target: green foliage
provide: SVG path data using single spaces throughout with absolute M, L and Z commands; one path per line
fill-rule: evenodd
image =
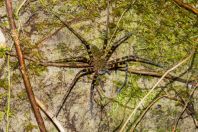
M 3 120 L 5 113 L 1 111 L 0 112 L 0 122 Z
M 109 37 L 112 37 L 114 32 L 118 27 L 116 37 L 113 37 L 113 41 L 117 40 L 121 36 L 127 32 L 132 32 L 133 36 L 128 40 L 129 46 L 134 48 L 132 53 L 142 57 L 163 65 L 165 69 L 160 69 L 160 72 L 162 72 L 188 55 L 194 48 L 198 46 L 197 40 L 198 34 L 198 26 L 197 16 L 182 8 L 177 5 L 171 0 L 137 0 L 131 7 L 128 12 L 124 15 L 119 24 L 118 22 L 122 14 L 129 6 L 134 1 L 128 0 L 114 0 L 110 2 L 110 21 L 109 28 L 110 32 Z M 25 26 L 21 28 L 20 40 L 24 54 L 30 57 L 33 57 L 40 60 L 44 58 L 43 52 L 35 46 L 35 43 L 42 38 L 48 35 L 56 29 L 62 25 L 53 15 L 53 13 L 57 14 L 65 21 L 72 21 L 70 24 L 76 31 L 88 40 L 92 44 L 100 48 L 104 38 L 106 22 L 106 11 L 107 5 L 106 0 L 99 1 L 97 0 L 69 0 L 65 1 L 51 0 L 38 0 L 26 5 L 19 13 L 20 17 L 24 19 L 22 22 Z M 110 114 L 115 122 L 119 121 L 130 112 L 130 108 L 135 107 L 139 101 L 147 93 L 148 89 L 143 89 L 140 85 L 140 79 L 146 79 L 151 84 L 155 83 L 153 77 L 144 77 L 140 75 L 134 75 L 129 77 L 127 86 L 121 91 L 116 98 L 117 102 L 114 102 Z M 56 42 L 57 47 L 55 49 L 51 49 L 54 55 L 61 53 L 60 58 L 68 58 L 72 56 L 87 55 L 83 46 L 76 44 L 73 40 L 77 38 L 72 35 L 72 40 L 68 39 L 66 34 L 65 40 Z M 27 67 L 31 75 L 35 75 L 40 76 L 48 69 L 35 63 L 27 62 Z M 195 54 L 194 63 L 191 69 L 188 71 L 192 73 L 191 79 L 197 79 L 198 58 Z M 130 67 L 134 67 L 141 70 L 143 68 L 156 71 L 156 67 L 145 65 L 138 63 L 130 63 Z M 189 91 L 185 91 L 184 87 L 174 86 L 177 91 L 183 98 L 187 98 L 189 95 Z M 22 91 L 17 94 L 17 97 L 23 100 L 27 98 L 25 91 Z M 32 131 L 36 126 L 31 123 L 26 124 L 26 131 Z M 146 101 L 148 104 L 154 98 L 159 91 L 155 91 Z M 15 82 L 20 82 L 20 75 L 15 73 L 12 77 Z M 7 84 L 6 80 L 0 80 L 0 87 L 6 88 Z M 4 57 L 7 49 L 0 49 L 0 57 Z M 117 88 L 121 87 L 123 82 L 115 80 L 115 82 Z M 18 62 L 13 61 L 10 65 L 14 68 L 18 67 Z M 8 24 L 5 22 L 1 22 L 0 26 L 6 27 Z M 196 0 L 186 0 L 187 3 L 196 3 Z M 169 111 L 169 115 L 173 116 L 177 111 Z M 178 72 L 183 71 L 188 64 L 178 70 Z M 99 103 L 104 104 L 108 101 L 104 99 Z M 69 74 L 73 74 L 76 72 L 73 70 L 69 70 Z M 155 111 L 154 109 L 153 114 L 158 114 L 162 111 Z M 126 55 L 124 52 L 116 57 L 120 57 Z M 26 15 L 30 12 L 35 12 L 34 16 L 30 13 L 30 16 Z M 29 16 L 31 20 L 24 20 Z M 22 12 L 28 12 L 25 16 Z M 44 52 L 47 51 L 44 45 Z M 159 131 L 164 131 L 164 129 L 159 129 Z M 1 119 L 1 112 L 0 114 L 0 121 Z M 1 1 L 0 6 L 3 4 Z M 166 87 L 168 90 L 169 86 Z
M 40 74 L 41 76 L 43 72 L 44 73 L 47 69 L 46 67 L 42 66 L 39 65 L 35 63 L 31 63 L 28 67 L 31 73 L 34 73 L 32 74 L 39 76 Z
M 22 100 L 26 100 L 27 98 L 27 94 L 25 90 L 21 90 L 23 91 L 20 91 L 17 95 L 18 98 Z
M 7 79 L 0 79 L 0 87 L 5 88 L 3 89 L 7 89 L 8 85 Z
M 9 49 L 5 47 L 3 48 L 4 47 L 0 47 L 0 58 L 6 57 L 5 56 L 7 51 L 9 51 Z
M 29 122 L 25 127 L 25 131 L 27 132 L 31 132 L 35 129 L 38 129 L 38 126 L 33 124 L 34 123 Z
M 146 56 L 155 60 L 160 61 L 167 65 L 171 65 L 180 60 L 184 57 L 190 53 L 188 52 L 198 44 L 192 41 L 192 37 L 197 35 L 198 30 L 196 17 L 188 12 L 178 7 L 171 2 L 163 0 L 161 1 L 156 1 L 150 0 L 145 2 L 141 1 L 135 5 L 136 11 L 141 18 L 136 29 L 137 31 L 137 38 L 138 42 L 136 46 L 137 46 L 137 50 L 138 54 L 142 56 Z

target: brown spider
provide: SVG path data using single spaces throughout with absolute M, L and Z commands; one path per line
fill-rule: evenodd
M 90 91 L 90 107 L 91 113 L 93 108 L 93 104 L 94 86 L 96 81 L 98 77 L 99 76 L 109 72 L 110 71 L 123 67 L 123 65 L 127 65 L 128 62 L 132 61 L 136 61 L 160 67 L 160 65 L 156 64 L 151 61 L 135 56 L 132 55 L 128 56 L 124 56 L 124 57 L 113 60 L 109 60 L 112 55 L 117 48 L 131 37 L 132 33 L 128 33 L 124 36 L 118 40 L 114 42 L 110 48 L 110 50 L 107 50 L 107 47 L 108 39 L 104 40 L 103 48 L 101 49 L 95 46 L 91 46 L 84 38 L 71 27 L 70 27 L 68 23 L 61 20 L 59 16 L 55 15 L 65 26 L 66 27 L 79 39 L 84 46 L 88 54 L 89 58 L 89 59 L 83 57 L 66 59 L 64 62 L 73 62 L 69 64 L 68 63 L 68 67 L 73 68 L 85 68 L 78 72 L 67 90 L 66 94 L 62 102 L 61 106 L 58 110 L 56 116 L 58 116 L 68 97 L 77 82 L 81 77 L 89 74 L 93 74 L 93 76 Z M 49 67 L 49 62 L 48 65 Z

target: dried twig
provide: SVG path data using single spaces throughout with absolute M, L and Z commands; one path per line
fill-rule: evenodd
M 149 110 L 151 109 L 151 107 L 161 99 L 163 98 L 167 98 L 172 100 L 179 101 L 178 99 L 174 97 L 170 97 L 166 95 L 163 95 L 156 98 L 156 99 L 151 102 L 141 114 L 140 116 L 136 121 L 136 123 L 133 128 L 132 132 L 135 131 L 136 128 L 141 121 Z
M 189 4 L 185 3 L 181 0 L 172 0 L 180 6 L 192 12 L 197 15 L 198 15 L 198 9 L 195 8 Z
M 110 10 L 109 12 L 110 8 L 110 0 L 106 0 L 107 5 L 106 12 L 106 16 L 107 14 L 106 19 L 106 29 L 104 39 L 103 50 L 105 51 L 106 48 L 108 43 L 109 31 L 109 18 Z
M 64 28 L 66 26 L 62 26 L 60 27 L 50 34 L 48 34 L 39 40 L 38 41 L 37 43 L 36 41 L 35 47 L 39 48 L 39 46 L 40 48 L 44 41 L 45 41 L 51 37 L 57 34 L 60 30 Z
M 64 25 L 61 26 L 57 29 L 51 33 L 48 33 L 47 35 L 40 39 L 35 43 L 35 47 L 37 48 L 41 47 L 41 46 L 43 43 L 44 42 L 48 39 L 55 35 L 66 26 Z M 73 24 L 83 20 L 86 20 L 87 18 L 82 19 L 78 18 L 76 18 L 67 22 L 69 23 L 67 24 L 71 24 L 72 23 Z
M 27 93 L 29 99 L 35 116 L 37 122 L 40 130 L 42 132 L 46 132 L 46 128 L 40 112 L 35 99 L 34 96 L 34 92 L 33 92 L 29 77 L 27 71 L 25 64 L 24 57 L 21 48 L 19 40 L 19 36 L 13 16 L 12 1 L 10 0 L 5 0 L 7 12 L 9 22 L 11 30 L 12 36 L 15 46 L 16 52 L 17 54 L 20 67 L 20 69 L 24 83 Z
M 163 74 L 158 72 L 145 70 L 140 70 L 129 68 L 128 71 L 130 74 L 137 74 L 145 76 L 150 76 L 160 78 L 164 75 Z M 191 82 L 195 82 L 192 80 L 187 80 L 176 76 L 170 75 L 172 74 L 167 74 L 167 76 L 165 76 L 165 80 L 166 79 L 173 81 L 176 81 L 184 83 Z M 123 68 L 119 68 L 118 71 L 123 71 L 124 73 L 125 69 Z
M 55 126 L 58 130 L 58 131 L 63 132 L 65 132 L 65 130 L 63 126 L 61 124 L 57 119 L 54 115 L 53 117 L 53 115 L 43 103 L 36 97 L 35 98 L 37 103 L 41 110 L 45 113 L 48 118 L 50 118 L 50 119 Z
M 174 126 L 172 130 L 172 132 L 175 132 L 180 119 L 181 119 L 181 118 L 188 106 L 191 100 L 191 98 L 192 98 L 195 91 L 197 87 L 195 87 L 191 93 L 187 102 L 185 102 L 185 105 L 181 113 L 177 119 Z
M 152 88 L 144 97 L 138 104 L 133 111 L 129 116 L 120 130 L 120 132 L 123 132 L 126 126 L 130 120 L 132 116 L 134 116 L 139 108 L 143 105 L 148 96 L 153 92 L 158 85 L 169 73 L 177 68 L 188 60 L 194 55 L 195 51 L 195 49 L 190 55 L 180 62 L 165 72 L 163 75 Z
M 119 25 L 121 21 L 122 20 L 124 15 L 130 10 L 132 6 L 136 1 L 136 0 L 132 1 L 131 1 L 130 5 L 123 11 L 121 15 L 116 24 L 116 27 L 109 41 L 109 44 L 112 44 L 110 43 L 114 40 L 113 39 L 115 36 L 119 28 Z

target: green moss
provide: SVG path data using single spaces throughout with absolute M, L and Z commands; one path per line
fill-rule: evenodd
M 28 67 L 31 73 L 33 73 L 33 74 L 38 76 L 41 75 L 43 75 L 41 74 L 47 70 L 47 68 L 46 67 L 38 65 L 34 63 L 31 63 Z
M 17 97 L 22 100 L 26 100 L 27 98 L 27 94 L 25 90 L 23 90 L 17 94 Z
M 10 61 L 10 67 L 13 69 L 15 69 L 19 67 L 19 64 L 17 60 L 13 61 Z
M 17 73 L 13 73 L 12 78 L 12 84 L 15 83 L 20 83 L 21 81 L 21 75 Z
M 7 94 L 5 93 L 0 93 L 0 99 L 1 99 L 7 96 Z
M 5 113 L 2 111 L 0 111 L 0 123 L 4 118 Z
M 2 0 L 0 2 L 0 7 L 4 6 L 4 1 Z
M 35 129 L 38 129 L 38 126 L 33 124 L 30 122 L 25 126 L 25 132 L 31 132 Z
M 5 47 L 0 47 L 0 58 L 6 57 L 5 56 L 7 51 L 9 51 L 9 49 Z
M 8 85 L 7 79 L 0 79 L 0 87 L 5 88 L 3 89 L 7 89 Z

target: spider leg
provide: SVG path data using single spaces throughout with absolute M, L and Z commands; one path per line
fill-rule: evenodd
M 94 91 L 94 87 L 97 79 L 99 75 L 98 73 L 95 73 L 92 80 L 90 91 L 90 111 L 92 116 L 93 114 L 93 105 Z
M 108 62 L 109 65 L 124 64 L 127 62 L 133 62 L 131 61 L 139 62 L 143 63 L 148 64 L 162 68 L 163 66 L 159 64 L 155 64 L 157 63 L 150 61 L 152 60 L 145 59 L 137 56 L 131 55 L 127 56 L 125 56 L 121 58 L 115 59 L 111 61 Z
M 106 0 L 107 5 L 106 12 L 107 15 L 106 20 L 106 26 L 105 37 L 104 35 L 105 39 L 104 37 L 103 51 L 105 51 L 106 48 L 108 43 L 109 27 L 109 12 L 110 4 L 110 0 Z
M 121 87 L 117 89 L 117 92 L 120 93 L 122 89 L 126 86 L 128 79 L 128 63 L 126 63 L 125 74 L 125 78 L 124 82 Z
M 60 67 L 76 68 L 89 68 L 93 66 L 91 66 L 87 63 L 85 63 L 86 60 L 86 57 L 85 59 L 84 57 L 85 60 L 83 60 L 83 58 L 81 58 L 81 59 L 72 61 L 70 57 L 70 60 L 65 60 L 69 62 L 68 63 L 66 62 L 58 62 L 54 61 L 56 62 L 50 61 L 44 61 L 33 58 L 35 57 L 24 56 L 24 59 L 29 61 L 34 62 L 39 65 L 44 66 Z M 6 52 L 6 54 L 11 56 L 13 57 L 17 57 L 16 54 L 12 53 Z M 79 61 L 85 61 L 83 62 L 81 62 Z
M 116 49 L 123 43 L 127 40 L 129 39 L 132 34 L 133 33 L 129 33 L 117 41 L 113 44 L 110 50 L 107 54 L 105 58 L 106 58 L 106 61 L 108 61 L 111 56 Z
M 48 61 L 51 62 L 52 62 L 56 63 L 54 62 L 58 63 L 56 62 L 61 63 L 65 62 L 63 63 L 68 62 L 78 62 L 89 63 L 89 60 L 87 58 L 83 57 L 74 57 L 70 58 L 66 58 L 52 61 Z
M 56 114 L 56 118 L 58 116 L 66 101 L 69 96 L 69 95 L 77 82 L 81 77 L 92 73 L 94 71 L 90 68 L 88 69 L 84 69 L 78 72 L 70 85 L 62 101 L 61 105 Z
M 55 17 L 64 25 L 66 25 L 64 26 L 68 28 L 66 29 L 69 29 L 81 42 L 85 47 L 90 58 L 91 60 L 93 57 L 93 55 L 91 50 L 90 45 L 86 39 L 85 39 L 77 32 L 66 22 L 61 19 L 57 14 L 54 14 Z
M 88 64 L 82 63 L 72 63 L 74 62 L 68 63 L 63 63 L 49 62 L 35 62 L 38 64 L 44 66 L 60 67 L 75 68 L 89 68 L 92 67 Z

